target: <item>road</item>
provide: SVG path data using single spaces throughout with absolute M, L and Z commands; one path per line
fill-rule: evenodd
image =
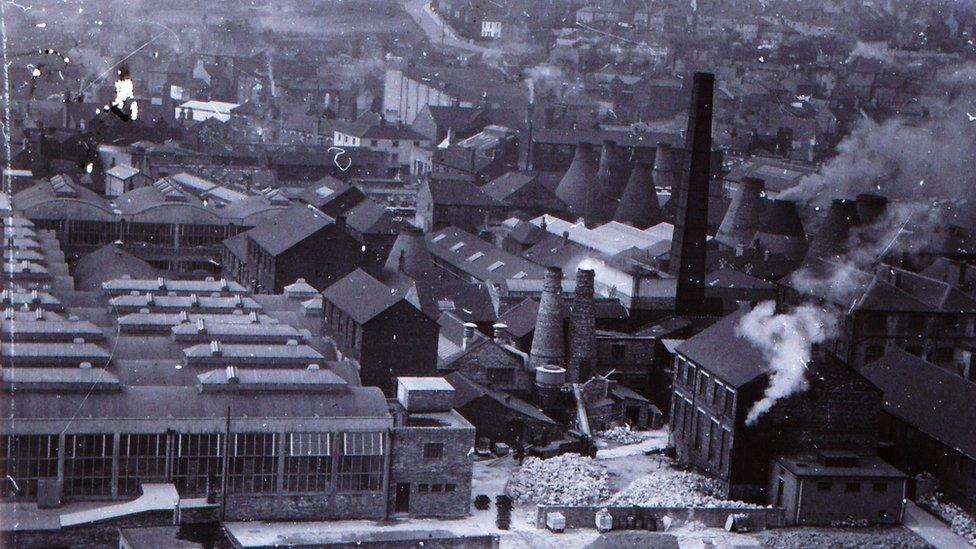
M 428 37 L 432 44 L 456 48 L 486 54 L 501 54 L 498 50 L 470 43 L 455 34 L 453 30 L 430 8 L 429 0 L 404 0 L 402 4 L 404 9 L 411 18 L 418 24 Z
M 908 501 L 906 505 L 904 521 L 904 526 L 924 539 L 938 549 L 951 549 L 968 547 L 968 543 L 964 538 L 952 532 L 948 526 L 937 518 L 919 507 L 914 502 Z

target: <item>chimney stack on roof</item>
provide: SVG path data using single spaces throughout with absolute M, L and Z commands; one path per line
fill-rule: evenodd
M 549 267 L 546 271 L 543 290 L 540 301 L 530 354 L 530 366 L 534 368 L 543 365 L 565 365 L 565 352 L 562 313 L 562 270 L 557 267 Z
M 493 324 L 493 333 L 495 342 L 502 345 L 511 343 L 508 334 L 507 325 L 501 322 Z
M 470 346 L 474 339 L 477 326 L 476 324 L 469 322 L 463 323 L 463 336 L 462 349 L 466 349 Z
M 581 269 L 577 270 L 576 284 L 571 313 L 570 336 L 570 354 L 567 374 L 570 382 L 583 382 L 590 378 L 596 359 L 596 335 L 594 305 L 594 291 L 595 271 L 591 269 Z
M 652 164 L 640 161 L 634 166 L 619 202 L 614 220 L 634 227 L 643 230 L 661 223 L 664 219 L 662 213 L 654 181 Z
M 761 179 L 746 176 L 739 184 L 735 191 L 732 201 L 717 231 L 716 238 L 719 242 L 732 248 L 739 246 L 749 246 L 753 241 L 760 227 L 765 207 L 765 201 L 763 197 L 765 182 Z

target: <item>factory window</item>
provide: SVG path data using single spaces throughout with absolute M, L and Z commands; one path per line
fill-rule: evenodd
M 138 243 L 151 245 L 170 246 L 174 245 L 174 225 L 163 223 L 129 223 L 127 226 L 127 234 L 123 235 L 123 239 L 128 243 Z
M 234 433 L 230 437 L 227 479 L 227 489 L 229 493 L 266 493 L 275 491 L 276 487 L 277 459 L 277 435 L 273 433 L 256 433 L 252 434 Z
M 703 370 L 700 374 L 698 386 L 698 395 L 702 396 L 706 395 L 709 381 L 709 376 Z
M 488 368 L 486 373 L 488 381 L 492 383 L 510 383 L 514 381 L 515 375 L 514 369 L 508 368 Z
M 724 391 L 722 385 L 718 380 L 714 380 L 713 385 L 713 391 L 711 397 L 711 403 L 715 408 L 721 409 L 721 405 L 720 402 L 723 396 Z
M 872 484 L 873 492 L 886 492 L 888 484 L 884 482 L 876 482 Z
M 692 391 L 694 388 L 694 381 L 696 378 L 696 367 L 692 363 L 688 362 L 687 365 L 688 367 L 686 372 L 685 385 L 689 387 Z
M 181 234 L 180 241 L 180 246 L 191 246 L 195 247 L 202 246 L 211 246 L 219 244 L 225 237 L 225 231 L 223 226 L 217 225 L 189 224 L 187 225 L 180 225 L 179 228 Z
M 173 464 L 173 481 L 181 496 L 204 494 L 209 491 L 213 492 L 219 488 L 219 478 L 222 473 L 223 464 L 222 459 L 222 434 L 182 434 L 177 437 L 175 456 Z
M 454 484 L 446 484 L 445 487 L 445 492 L 454 492 L 456 489 L 456 485 Z
M 140 494 L 140 484 L 147 482 L 166 480 L 167 443 L 165 434 L 121 434 L 119 440 L 119 456 L 118 489 L 119 495 L 130 495 L 134 496 Z
M 626 346 L 623 344 L 611 344 L 611 357 L 616 360 L 623 360 L 626 355 Z
M 436 483 L 431 485 L 431 492 L 434 493 L 438 493 L 442 491 L 443 485 L 441 484 Z
M 384 473 L 384 446 L 383 433 L 374 432 L 370 433 L 343 433 L 343 455 L 340 459 L 337 479 L 339 491 L 368 491 L 381 489 Z
M 719 471 L 722 471 L 726 462 L 726 456 L 730 449 L 731 433 L 728 429 L 723 428 L 720 432 L 720 446 L 718 466 Z
M 710 426 L 709 439 L 709 460 L 717 462 L 720 458 L 722 452 L 721 435 L 722 430 L 720 425 L 717 421 L 713 420 Z
M 57 477 L 58 469 L 58 447 L 59 437 L 55 435 L 31 435 L 17 436 L 5 435 L 0 438 L 0 479 L 4 479 L 3 489 L 0 495 L 5 498 L 25 498 L 36 497 L 38 479 Z
M 68 496 L 101 496 L 110 495 L 113 472 L 113 452 L 114 436 L 110 434 L 97 434 L 93 435 L 68 435 L 65 439 L 64 477 L 64 494 Z
M 331 441 L 328 433 L 289 433 L 286 443 L 284 470 L 284 490 L 292 492 L 319 492 L 326 491 L 330 485 L 331 467 L 332 462 Z
M 444 445 L 443 443 L 425 443 L 423 447 L 423 454 L 425 459 L 439 459 L 443 457 Z
M 378 140 L 374 140 L 376 139 L 370 141 L 370 146 L 373 147 L 377 147 L 378 145 Z
M 828 481 L 823 481 L 821 482 L 817 482 L 817 490 L 821 492 L 828 492 L 832 490 L 832 483 Z
M 858 482 L 847 482 L 845 485 L 845 492 L 860 492 L 861 488 L 861 484 Z
M 675 379 L 676 381 L 681 382 L 685 379 L 685 370 L 686 366 L 685 362 L 682 358 L 678 357 L 676 360 L 677 364 Z
M 422 484 L 418 484 L 418 492 L 421 493 L 428 493 L 429 491 L 429 485 L 425 483 L 420 483 Z
M 734 412 L 734 392 L 730 389 L 726 389 L 725 400 L 724 405 L 725 415 L 731 417 Z

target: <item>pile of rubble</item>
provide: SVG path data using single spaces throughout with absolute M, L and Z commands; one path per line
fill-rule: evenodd
M 948 524 L 953 532 L 967 540 L 970 545 L 976 546 L 976 519 L 958 506 L 952 503 L 940 501 L 941 493 L 918 500 L 920 505 L 935 514 Z
M 604 438 L 624 445 L 635 444 L 641 442 L 647 438 L 647 434 L 639 432 L 632 431 L 629 425 L 626 425 L 614 427 L 605 431 L 599 432 L 598 435 Z
M 607 471 L 603 466 L 590 458 L 574 454 L 567 454 L 544 460 L 532 457 L 525 460 L 521 468 L 512 476 L 506 487 L 506 493 L 519 503 L 537 503 L 553 505 L 584 505 L 596 503 L 606 499 L 610 494 Z
M 623 506 L 672 507 L 748 508 L 762 508 L 760 506 L 742 502 L 725 500 L 720 497 L 720 487 L 717 482 L 698 474 L 668 469 L 662 469 L 634 481 L 611 500 L 609 504 Z

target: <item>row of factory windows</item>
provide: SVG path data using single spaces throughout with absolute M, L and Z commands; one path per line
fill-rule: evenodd
M 707 414 L 704 409 L 695 407 L 690 400 L 682 397 L 677 393 L 672 393 L 672 416 L 673 424 L 672 431 L 678 439 L 690 439 L 690 448 L 715 466 L 717 471 L 722 471 L 727 463 L 727 455 L 731 448 L 732 431 Z
M 148 482 L 172 481 L 182 495 L 202 495 L 220 488 L 225 462 L 227 493 L 320 492 L 334 490 L 342 492 L 382 490 L 385 469 L 384 434 L 376 432 L 361 433 L 233 433 L 226 437 L 222 434 L 120 434 L 81 434 L 63 435 L 63 492 L 66 497 L 121 496 L 138 496 L 140 484 Z M 9 499 L 36 499 L 39 479 L 59 477 L 60 443 L 59 435 L 3 435 L 0 439 L 0 478 L 4 479 L 3 497 Z
M 679 383 L 686 387 L 688 391 L 701 397 L 700 403 L 706 403 L 714 409 L 722 412 L 726 417 L 734 417 L 735 391 L 710 375 L 682 357 L 676 356 L 677 365 L 675 372 L 674 385 Z
M 183 246 L 188 247 L 215 246 L 228 237 L 233 235 L 237 232 L 234 226 L 200 224 L 146 223 L 82 220 L 35 220 L 35 226 L 39 229 L 56 230 L 60 239 L 71 245 L 102 245 L 118 241 L 128 244 L 140 244 L 164 246 Z

